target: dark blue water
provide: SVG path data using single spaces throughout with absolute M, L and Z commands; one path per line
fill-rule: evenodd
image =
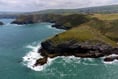
M 4 18 L 3 22 L 7 24 L 6 25 L 0 26 L 0 79 L 118 79 L 118 65 L 117 63 L 113 64 L 105 64 L 99 59 L 79 59 L 71 57 L 71 58 L 66 57 L 60 58 L 55 59 L 52 64 L 43 70 L 38 72 L 34 71 L 29 68 L 26 67 L 28 66 L 23 65 L 23 61 L 22 57 L 24 57 L 28 52 L 32 50 L 32 49 L 27 48 L 28 45 L 36 46 L 38 44 L 42 41 L 56 34 L 61 32 L 61 30 L 57 30 L 53 28 L 49 28 L 49 26 L 52 24 L 48 23 L 41 23 L 29 25 L 22 25 L 22 26 L 10 24 L 8 23 L 13 20 L 11 19 L 5 20 Z

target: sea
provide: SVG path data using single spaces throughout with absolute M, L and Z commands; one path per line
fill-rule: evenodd
M 52 23 L 43 23 L 29 24 L 25 25 L 9 24 L 15 19 L 0 19 L 0 20 L 5 24 L 0 26 L 0 79 L 118 79 L 118 62 L 116 61 L 108 63 L 102 61 L 102 58 L 95 59 L 87 58 L 77 58 L 73 56 L 65 57 L 57 57 L 52 59 L 48 59 L 48 63 L 42 66 L 40 66 L 34 67 L 34 63 L 35 63 L 37 59 L 41 58 L 40 53 L 37 52 L 40 47 L 41 47 L 40 43 L 45 40 L 50 38 L 57 34 L 64 32 L 64 30 L 61 30 L 54 28 L 51 27 Z

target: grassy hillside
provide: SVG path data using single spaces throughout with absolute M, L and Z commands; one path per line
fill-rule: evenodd
M 91 7 L 86 8 L 74 9 L 53 9 L 43 10 L 38 12 L 34 12 L 34 13 L 38 14 L 36 13 L 45 14 L 71 14 L 75 13 L 73 14 L 82 13 L 117 13 L 118 11 L 118 5 L 107 5 L 109 6 L 105 6 Z
M 111 14 L 94 14 L 90 17 L 94 17 L 97 18 L 101 20 L 117 20 L 118 18 L 118 13 L 113 13 Z
M 108 56 L 113 54 L 117 54 L 118 50 L 118 30 L 118 15 L 116 14 L 109 14 L 105 15 L 103 14 L 99 14 L 83 15 L 77 14 L 65 15 L 65 14 L 60 17 L 55 19 L 55 23 L 57 27 L 57 28 L 63 27 L 59 25 L 58 24 L 64 25 L 62 26 L 64 27 L 68 27 L 70 28 L 65 30 L 68 30 L 64 32 L 56 35 L 55 36 L 50 38 L 45 41 L 44 40 L 41 44 L 41 48 L 39 51 L 43 57 L 43 58 L 37 60 L 35 65 L 42 65 L 46 63 L 47 62 L 47 58 L 53 58 L 59 56 L 72 56 L 84 58 L 93 58 L 106 57 L 104 60 L 105 61 L 113 61 L 118 58 L 116 55 L 116 57 L 112 56 L 108 58 L 105 56 Z M 51 18 L 54 20 L 52 17 Z
M 107 36 L 113 40 L 116 41 L 118 41 L 118 34 L 117 36 L 118 32 L 118 16 L 116 16 L 116 17 L 109 20 L 107 18 L 103 20 L 96 19 L 92 20 L 86 24 L 89 25 L 91 27 L 92 27 L 100 31 L 103 35 Z M 109 17 L 108 15 L 107 17 Z M 103 15 L 103 17 L 104 17 L 104 16 Z M 116 19 L 116 20 L 115 21 L 115 19 Z
M 88 28 L 84 28 L 85 30 L 82 30 L 83 32 L 82 33 L 81 32 L 80 33 L 75 30 L 73 30 L 73 32 L 70 32 L 70 30 L 69 29 L 75 28 L 78 29 L 78 30 L 82 28 L 78 28 L 83 25 L 85 26 L 91 27 L 89 28 L 90 31 L 94 31 L 93 29 L 96 29 L 96 32 L 94 32 L 96 35 L 92 36 L 91 39 L 93 39 L 92 37 L 94 37 L 97 36 L 99 33 L 98 32 L 100 32 L 102 36 L 102 35 L 105 36 L 106 38 L 108 38 L 114 41 L 118 42 L 118 35 L 117 34 L 118 34 L 118 14 L 116 13 L 115 14 L 68 14 L 68 15 L 63 14 L 63 15 L 61 14 L 61 15 L 57 15 L 57 14 L 41 14 L 41 15 L 40 14 L 37 14 L 37 15 L 28 15 L 27 16 L 25 15 L 25 16 L 22 16 L 17 19 L 16 19 L 16 21 L 13 22 L 18 24 L 28 24 L 31 23 L 32 24 L 32 23 L 37 23 L 37 22 L 55 22 L 55 25 L 52 26 L 60 29 L 66 29 L 66 30 L 69 30 L 69 32 L 67 31 L 68 35 L 70 36 L 70 38 L 67 39 L 73 39 L 71 38 L 71 35 L 73 36 L 76 36 L 77 34 L 80 34 L 79 36 L 81 35 L 82 36 L 83 35 L 83 37 L 79 38 L 78 40 L 80 39 L 80 40 L 82 40 L 86 38 L 86 40 L 88 40 L 87 38 L 92 35 L 92 34 L 89 33 L 88 32 L 86 33 L 86 31 L 85 30 L 87 30 Z M 60 38 L 58 36 L 59 40 L 58 41 L 62 40 L 63 41 L 64 39 Z M 63 36 L 63 38 L 67 36 Z M 77 38 L 75 38 L 73 37 L 74 39 L 77 39 Z M 83 34 L 85 34 L 84 36 Z M 81 39 L 81 38 L 83 38 L 83 39 Z M 86 35 L 89 34 L 89 35 Z M 84 32 L 85 31 L 85 33 Z M 100 38 L 102 38 L 100 37 Z M 76 27 L 77 27 L 77 28 Z M 90 29 L 91 28 L 91 29 Z M 72 34 L 71 34 L 72 33 Z M 100 35 L 99 35 L 100 36 Z M 65 40 L 66 40 L 66 39 Z M 100 40 L 99 40 L 100 41 Z
M 84 42 L 88 41 L 94 44 L 95 43 L 100 42 L 108 44 L 113 46 L 117 46 L 118 38 L 118 14 L 96 14 L 92 15 L 89 15 L 88 19 L 89 20 L 85 22 L 80 24 L 81 25 L 76 25 L 76 28 L 74 24 L 71 25 L 74 25 L 71 27 L 73 28 L 69 30 L 54 37 L 48 40 L 54 41 L 53 42 L 55 45 L 58 44 L 62 43 L 66 41 L 73 40 L 75 40 L 79 42 Z M 68 18 L 67 22 L 69 23 L 76 21 L 74 22 L 79 22 L 80 20 L 71 19 L 70 21 Z
M 65 15 L 50 14 L 39 14 L 35 15 L 25 15 L 21 16 L 11 23 L 22 24 L 26 24 L 30 23 L 33 24 L 31 23 L 44 22 L 55 22 L 55 24 L 61 27 L 63 27 L 67 29 L 69 29 L 73 27 L 74 25 L 76 27 L 77 26 L 84 23 L 89 21 L 91 19 L 88 15 L 80 14 L 73 14 L 67 15 L 63 14 Z
M 55 36 L 56 37 L 54 37 L 50 39 L 48 40 L 50 40 L 56 45 L 62 43 L 64 43 L 66 41 L 75 40 L 79 42 L 86 42 L 87 41 L 93 44 L 99 43 L 100 42 L 114 46 L 117 46 L 116 42 L 112 40 L 100 33 L 101 32 L 93 28 L 86 25 L 81 25 L 81 26 L 74 28 L 65 32 Z

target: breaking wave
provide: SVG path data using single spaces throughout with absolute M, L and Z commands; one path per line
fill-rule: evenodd
M 35 64 L 37 59 L 41 58 L 43 57 L 39 54 L 41 53 L 38 53 L 38 49 L 41 47 L 40 44 L 36 46 L 29 45 L 25 47 L 28 48 L 30 48 L 32 50 L 28 52 L 23 58 L 23 64 L 29 68 L 36 71 L 42 71 L 43 70 L 52 63 L 53 60 L 55 60 L 55 58 L 51 59 L 52 58 L 48 58 L 48 61 L 45 65 L 41 66 L 34 66 L 34 64 Z

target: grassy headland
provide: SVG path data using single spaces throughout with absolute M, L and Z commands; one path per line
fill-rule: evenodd
M 35 65 L 42 65 L 46 63 L 47 62 L 47 58 L 50 57 L 52 58 L 58 56 L 70 56 L 85 57 L 96 58 L 106 56 L 113 54 L 118 54 L 118 43 L 117 45 L 118 39 L 118 18 L 118 14 L 79 14 L 66 14 L 61 15 L 53 14 L 40 14 L 42 15 L 36 14 L 38 15 L 22 16 L 20 17 L 13 22 L 13 23 L 22 24 L 29 24 L 40 22 L 51 22 L 56 23 L 52 26 L 54 27 L 67 30 L 67 31 L 64 32 L 56 35 L 55 36 L 48 39 L 41 43 L 42 48 L 40 49 L 39 50 L 39 51 L 43 57 L 44 58 L 38 59 Z M 109 57 L 111 58 L 106 58 L 105 61 L 111 61 L 117 59 L 117 57 Z
M 69 30 L 65 32 L 60 34 L 53 38 L 51 38 L 55 40 L 56 43 L 58 40 L 58 44 L 61 41 L 75 39 L 73 40 L 84 41 L 93 40 L 98 41 L 96 40 L 101 41 L 103 42 L 103 41 L 108 44 L 108 43 L 109 42 L 109 44 L 113 45 L 115 45 L 115 44 L 118 40 L 118 30 L 117 32 L 118 28 L 118 14 L 67 14 L 69 15 L 61 14 L 62 15 L 54 14 L 39 14 L 35 15 L 25 15 L 20 17 L 13 22 L 13 23 L 24 24 L 34 23 L 41 22 L 52 22 L 56 23 L 52 26 L 60 29 L 64 29 Z M 105 39 L 106 39 L 107 39 L 106 42 Z M 107 40 L 109 39 L 109 41 Z M 111 43 L 112 40 L 112 44 Z M 104 39 L 103 38 L 104 36 Z M 103 40 L 100 40 L 101 39 Z

